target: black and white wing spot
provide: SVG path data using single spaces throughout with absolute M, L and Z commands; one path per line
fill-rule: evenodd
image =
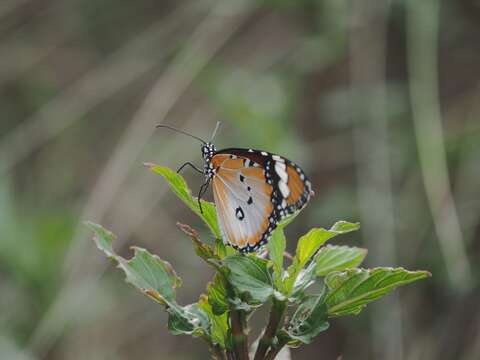
M 235 215 L 238 220 L 242 221 L 245 217 L 245 215 L 243 210 L 240 206 L 235 209 Z

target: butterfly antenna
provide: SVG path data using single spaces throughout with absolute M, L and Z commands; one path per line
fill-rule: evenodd
M 219 129 L 221 125 L 221 121 L 217 121 L 217 123 L 212 135 L 210 142 L 212 142 L 217 133 L 217 132 Z
M 182 134 L 186 135 L 195 139 L 203 143 L 204 144 L 206 144 L 206 141 L 198 137 L 186 132 L 176 128 L 172 127 L 168 125 L 160 124 L 159 124 L 155 126 L 157 127 L 155 128 L 166 128 Z

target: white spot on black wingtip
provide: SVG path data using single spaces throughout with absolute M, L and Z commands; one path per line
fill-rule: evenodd
M 282 191 L 282 193 L 284 197 L 288 197 L 287 191 L 288 192 L 289 192 L 287 184 L 288 182 L 288 174 L 286 170 L 286 164 L 282 162 L 276 161 L 274 167 L 277 174 L 280 180 L 278 185 L 284 184 L 284 190 L 285 190 L 286 187 L 286 191 Z M 279 188 L 282 190 L 282 187 Z
M 284 198 L 288 198 L 290 194 L 290 190 L 286 182 L 282 180 L 280 180 L 278 186 L 279 184 L 279 188 Z

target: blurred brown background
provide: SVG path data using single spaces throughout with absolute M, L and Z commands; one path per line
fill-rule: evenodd
M 0 359 L 203 359 L 209 356 L 201 341 L 168 335 L 163 311 L 128 285 L 94 246 L 82 220 L 98 221 L 119 235 L 117 249 L 126 256 L 132 244 L 146 247 L 171 263 L 185 282 L 178 295 L 184 305 L 197 299 L 212 274 L 195 256 L 189 241 L 174 225 L 178 221 L 189 223 L 209 236 L 199 221 L 169 192 L 165 183 L 142 166 L 144 160 L 175 168 L 187 160 L 200 163 L 199 143 L 189 138 L 153 127 L 158 123 L 168 123 L 208 139 L 218 119 L 224 122 L 215 144 L 220 147 L 253 147 L 279 153 L 299 162 L 312 179 L 317 195 L 288 231 L 291 250 L 299 236 L 315 225 L 327 227 L 339 219 L 362 222 L 362 231 L 334 241 L 369 248 L 366 266 L 401 266 L 432 271 L 433 278 L 404 288 L 370 307 L 359 316 L 338 320 L 312 344 L 292 352 L 292 359 L 453 359 L 472 360 L 480 358 L 480 297 L 479 284 L 480 226 L 480 3 L 475 0 L 414 1 L 345 0 L 183 1 L 141 0 L 0 0 Z M 196 192 L 204 178 L 186 171 L 190 186 Z

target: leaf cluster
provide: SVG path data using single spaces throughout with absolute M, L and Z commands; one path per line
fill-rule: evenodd
M 385 268 L 366 269 L 358 268 L 368 252 L 362 248 L 324 244 L 336 237 L 359 229 L 359 224 L 342 221 L 337 222 L 330 229 L 314 228 L 300 238 L 289 265 L 285 266 L 286 239 L 283 228 L 293 219 L 288 219 L 278 226 L 267 246 L 268 254 L 256 254 L 242 255 L 223 243 L 220 233 L 213 204 L 202 200 L 202 211 L 183 178 L 168 168 L 147 164 L 152 171 L 164 177 L 175 194 L 203 220 L 216 240 L 211 244 L 201 241 L 197 232 L 187 225 L 178 224 L 179 228 L 191 238 L 196 254 L 215 270 L 216 274 L 196 303 L 183 306 L 176 302 L 176 291 L 182 283 L 169 263 L 143 249 L 134 247 L 134 256 L 128 260 L 116 254 L 113 249 L 114 235 L 99 225 L 88 223 L 95 235 L 94 239 L 98 248 L 114 261 L 125 274 L 126 280 L 147 296 L 164 307 L 169 314 L 168 329 L 174 335 L 189 335 L 206 340 L 214 359 L 273 359 L 284 346 L 295 347 L 310 343 L 318 334 L 328 329 L 330 319 L 341 316 L 356 315 L 369 303 L 387 294 L 399 286 L 430 276 L 427 271 L 408 271 L 402 268 Z M 250 349 L 248 343 L 248 320 L 259 306 L 270 304 L 271 308 L 268 322 L 258 342 L 256 349 Z

